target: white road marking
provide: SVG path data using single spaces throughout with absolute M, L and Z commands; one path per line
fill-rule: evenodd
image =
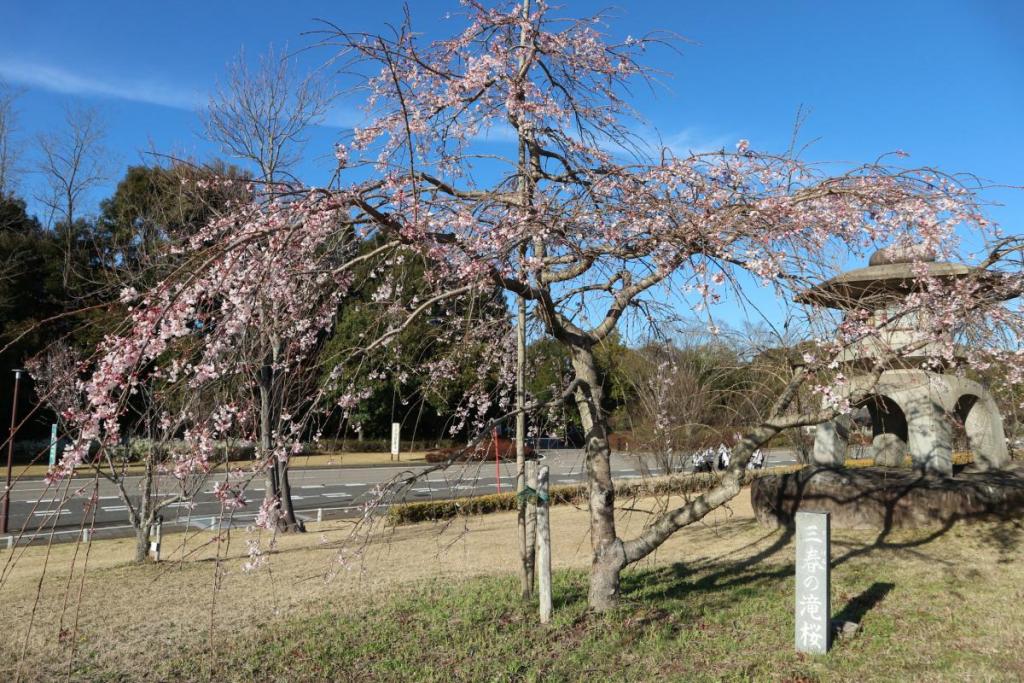
M 327 493 L 323 494 L 323 497 L 330 498 L 336 498 L 345 497 L 349 498 L 353 497 L 350 494 L 342 492 L 337 492 L 335 493 Z
M 302 496 L 296 495 L 292 495 L 291 498 L 293 500 L 302 500 L 305 498 Z
M 324 488 L 324 484 L 315 484 L 313 485 L 305 485 L 298 487 L 301 489 L 309 489 Z
M 127 511 L 129 507 L 125 506 L 105 506 L 100 508 L 106 512 L 112 512 Z
M 71 514 L 71 511 L 66 509 L 60 509 L 59 511 L 55 510 L 37 511 L 32 514 L 35 516 L 51 516 L 55 513 L 59 515 Z

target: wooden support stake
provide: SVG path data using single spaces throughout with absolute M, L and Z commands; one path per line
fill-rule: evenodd
M 537 510 L 537 561 L 540 622 L 545 624 L 550 621 L 552 610 L 551 577 L 551 558 L 549 506 L 549 466 L 543 466 L 539 468 L 537 489 L 538 493 Z
M 162 524 L 163 520 L 162 516 L 159 516 L 156 521 L 155 526 L 155 540 L 151 544 L 150 550 L 154 561 L 159 562 L 160 560 L 162 533 Z

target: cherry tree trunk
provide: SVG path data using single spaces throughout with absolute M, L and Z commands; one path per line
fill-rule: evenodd
M 593 554 L 588 599 L 589 606 L 596 611 L 604 611 L 617 605 L 620 593 L 620 574 L 626 563 L 622 542 L 616 535 L 614 505 L 615 497 L 611 474 L 608 419 L 602 408 L 602 387 L 591 347 L 573 346 L 571 350 L 573 368 L 580 385 L 576 392 L 576 402 L 585 436 L 586 469 L 588 474 L 590 527 Z
M 278 500 L 278 507 L 274 517 L 275 526 L 281 531 L 305 531 L 304 526 L 297 520 L 292 505 L 287 468 L 287 463 L 278 461 L 272 454 L 273 448 L 272 434 L 275 406 L 275 389 L 275 377 L 273 369 L 270 365 L 265 365 L 261 370 L 259 376 L 260 410 L 260 457 L 265 460 L 273 457 L 273 461 L 265 464 L 267 468 L 266 473 L 265 500 Z
M 146 561 L 148 554 L 150 542 L 150 527 L 148 523 L 144 522 L 135 528 L 135 548 L 134 563 L 141 564 Z
M 145 471 L 142 482 L 138 507 L 131 519 L 135 531 L 136 541 L 134 560 L 135 564 L 141 564 L 146 561 L 149 545 L 151 527 L 150 520 L 153 514 L 153 484 L 155 472 L 154 459 L 156 455 L 152 448 L 145 457 Z
M 272 402 L 271 398 L 272 382 L 272 369 L 268 366 L 264 366 L 260 371 L 258 384 L 260 397 L 260 449 L 259 456 L 265 468 L 265 501 L 269 502 L 279 498 L 279 491 L 276 465 L 267 462 L 272 453 L 271 425 L 272 421 L 271 416 Z M 279 507 L 273 514 L 275 524 L 280 514 Z
M 292 502 L 288 472 L 287 462 L 276 462 L 276 468 L 278 471 L 278 484 L 280 493 L 281 505 L 281 521 L 286 531 L 294 532 L 305 532 L 305 526 L 296 516 Z

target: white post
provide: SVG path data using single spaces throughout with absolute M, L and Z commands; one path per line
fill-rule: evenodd
M 322 522 L 323 520 L 323 509 L 318 507 L 317 512 L 316 521 L 318 522 Z
M 88 528 L 84 528 L 82 532 L 82 542 L 87 544 L 91 542 L 90 541 L 92 536 L 92 530 Z
M 550 521 L 549 516 L 549 466 L 541 466 L 538 473 L 537 498 L 537 562 L 540 623 L 546 623 L 550 621 L 552 610 L 551 575 Z
M 828 512 L 802 512 L 796 512 L 796 591 L 795 643 L 797 651 L 823 655 L 828 651 L 830 635 L 830 517 Z
M 49 457 L 49 463 L 51 467 L 55 466 L 57 457 L 58 431 L 58 425 L 55 423 L 51 425 L 51 433 Z
M 6 548 L 9 550 L 13 548 L 14 541 L 14 537 L 10 535 L 9 534 L 6 538 Z
M 392 423 L 391 438 L 391 454 L 393 458 L 397 460 L 400 459 L 400 423 Z

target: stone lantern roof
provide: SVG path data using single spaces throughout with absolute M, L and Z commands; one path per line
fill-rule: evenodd
M 904 296 L 917 288 L 917 281 L 923 278 L 956 279 L 981 272 L 981 269 L 957 263 L 937 262 L 935 254 L 920 247 L 888 247 L 876 251 L 870 258 L 868 266 L 842 273 L 799 294 L 796 298 L 798 302 L 839 309 L 867 308 L 876 309 L 883 307 L 886 299 Z

